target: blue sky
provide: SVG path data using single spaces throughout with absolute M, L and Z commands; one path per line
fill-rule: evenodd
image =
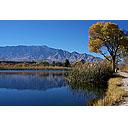
M 95 20 L 62 20 L 55 21 L 49 20 L 50 21 L 45 20 L 41 21 L 41 20 L 34 21 L 30 20 L 29 21 L 25 20 L 7 21 L 2 20 L 4 21 L 0 21 L 0 46 L 21 45 L 46 45 L 50 47 L 63 49 L 71 52 L 74 51 L 80 52 L 81 53 L 85 53 L 83 52 L 89 53 L 88 46 L 88 28 L 93 24 L 99 21 Z M 110 21 L 117 24 L 122 28 L 127 30 L 128 28 L 128 21 L 118 21 L 114 20 L 116 21 Z

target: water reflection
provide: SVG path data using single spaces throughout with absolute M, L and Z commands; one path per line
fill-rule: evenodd
M 88 99 L 85 103 L 85 105 L 92 105 L 93 103 L 94 102 L 98 100 L 103 98 L 104 96 L 105 98 L 105 94 L 107 87 L 108 86 L 97 85 L 89 84 L 85 83 L 87 84 L 83 83 L 85 84 L 75 84 L 69 83 L 70 88 L 74 94 L 74 95 L 79 94 L 80 94 L 80 97 L 82 93 L 83 97 L 87 97 L 85 98 Z
M 66 84 L 63 77 L 63 72 L 0 72 L 0 88 L 16 89 L 25 90 L 23 89 L 36 90 L 46 90 L 52 88 L 59 88 L 66 85 Z
M 103 89 L 96 88 L 92 86 L 88 85 L 75 85 L 70 84 L 64 79 L 65 71 L 49 71 L 45 70 L 41 71 L 33 70 L 32 71 L 28 70 L 20 71 L 22 70 L 3 70 L 1 71 L 0 72 L 0 105 L 46 105 L 69 106 L 77 106 L 88 105 L 90 101 L 96 98 L 100 98 L 101 97 L 101 93 L 103 93 Z

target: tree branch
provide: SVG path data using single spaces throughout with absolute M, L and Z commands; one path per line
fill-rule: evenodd
M 108 61 L 112 61 L 106 57 L 105 54 L 103 54 L 100 50 L 99 53 L 105 57 Z

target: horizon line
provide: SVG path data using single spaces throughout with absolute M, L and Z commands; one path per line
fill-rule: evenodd
M 61 50 L 69 52 L 73 53 L 71 52 L 76 52 L 82 54 L 86 54 L 84 53 L 88 54 L 85 52 L 83 52 L 71 51 L 60 48 L 57 48 L 50 46 L 43 44 L 45 45 L 42 44 L 41 46 L 40 44 L 38 45 L 39 44 L 35 45 L 24 44 L 21 44 L 17 45 L 0 45 L 0 47 L 9 47 L 13 46 L 11 47 L 24 46 L 28 46 L 26 47 L 33 46 L 37 46 L 41 47 L 39 46 L 43 47 L 42 46 L 55 49 Z M 91 53 L 90 52 L 90 54 L 91 54 Z

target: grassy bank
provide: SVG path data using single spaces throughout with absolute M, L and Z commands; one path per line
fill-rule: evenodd
M 97 101 L 94 101 L 93 106 L 110 106 L 114 105 L 122 100 L 123 96 L 127 93 L 119 86 L 122 84 L 122 78 L 120 77 L 116 77 L 114 78 L 110 78 L 108 82 L 108 87 L 106 91 L 105 96 L 104 98 Z

